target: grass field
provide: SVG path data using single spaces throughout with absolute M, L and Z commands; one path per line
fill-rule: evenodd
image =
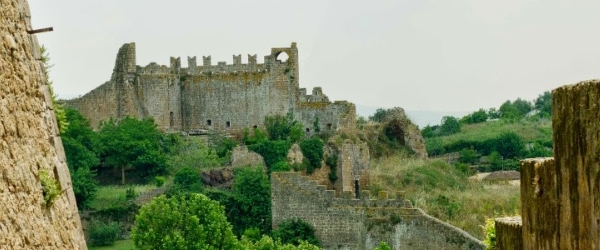
M 88 249 L 91 250 L 130 250 L 135 249 L 134 245 L 133 240 L 121 240 L 119 241 L 115 241 L 115 243 L 111 246 L 104 246 L 100 247 L 88 246 Z
M 368 189 L 373 191 L 388 190 L 405 191 L 406 198 L 412 202 L 414 206 L 422 209 L 428 214 L 461 228 L 478 239 L 483 239 L 484 235 L 481 227 L 485 222 L 486 218 L 500 217 L 504 215 L 513 215 L 520 211 L 520 186 L 504 182 L 488 183 L 470 179 L 452 166 L 440 161 L 414 159 L 400 155 L 387 158 L 376 159 L 372 161 L 370 171 L 371 185 Z
M 98 191 L 95 198 L 90 205 L 90 208 L 97 210 L 100 210 L 105 208 L 110 207 L 121 202 L 126 202 L 126 191 L 129 186 L 99 186 Z M 136 195 L 156 188 L 156 185 L 133 185 Z
M 525 118 L 521 120 L 511 123 L 500 120 L 468 125 L 463 125 L 461 128 L 461 132 L 454 134 L 440 137 L 445 145 L 461 140 L 470 141 L 485 141 L 483 140 L 494 138 L 505 132 L 515 132 L 527 142 L 532 142 L 538 140 L 552 140 L 552 129 L 551 120 L 548 118 Z

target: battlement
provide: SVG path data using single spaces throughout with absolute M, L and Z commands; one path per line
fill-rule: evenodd
M 232 74 L 247 72 L 265 72 L 277 69 L 285 71 L 286 74 L 291 72 L 292 68 L 297 68 L 298 55 L 296 43 L 292 43 L 292 47 L 272 48 L 270 55 L 264 55 L 264 63 L 257 63 L 257 55 L 248 54 L 247 59 L 247 63 L 242 63 L 242 54 L 232 55 L 232 64 L 222 61 L 217 62 L 217 65 L 213 64 L 211 56 L 202 56 L 202 65 L 198 66 L 196 56 L 191 57 L 187 56 L 188 64 L 188 68 L 181 68 L 181 57 L 170 57 L 170 67 L 164 65 L 158 66 L 158 63 L 152 62 L 145 67 L 139 66 L 136 67 L 136 73 L 145 75 L 152 74 L 182 74 L 197 75 L 217 73 Z M 133 42 L 130 49 L 135 49 Z M 135 56 L 135 51 L 133 51 L 132 55 Z
M 413 208 L 411 202 L 404 199 L 404 192 L 397 192 L 379 191 L 376 195 L 372 195 L 369 190 L 361 190 L 357 198 L 354 192 L 348 191 L 341 192 L 341 197 L 336 197 L 336 190 L 327 190 L 326 185 L 319 185 L 317 181 L 313 180 L 306 176 L 301 175 L 297 172 L 276 172 L 272 174 L 272 180 L 276 180 L 280 181 L 290 188 L 298 192 L 309 192 L 316 197 L 318 197 L 331 206 L 338 207 L 345 207 L 376 208 L 388 207 L 389 208 Z

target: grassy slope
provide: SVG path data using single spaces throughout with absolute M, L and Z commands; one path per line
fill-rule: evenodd
M 115 241 L 115 243 L 111 246 L 107 246 L 97 247 L 89 246 L 88 249 L 91 250 L 128 250 L 135 249 L 135 247 L 133 241 L 134 240 L 128 239 L 130 240 L 125 240 Z
M 499 120 L 495 121 L 490 121 L 482 123 L 469 125 L 463 125 L 460 132 L 452 135 L 437 137 L 441 139 L 445 145 L 461 140 L 474 141 L 485 141 L 483 140 L 494 138 L 505 132 L 514 132 L 521 136 L 526 142 L 533 142 L 537 140 L 548 141 L 552 139 L 552 131 L 551 120 L 548 118 L 541 119 L 533 118 L 526 118 L 519 121 L 511 123 Z
M 481 226 L 485 224 L 485 219 L 496 217 L 506 214 L 517 214 L 520 208 L 519 187 L 504 183 L 485 183 L 469 179 L 453 167 L 441 161 L 425 160 L 420 160 L 398 155 L 392 157 L 373 160 L 371 164 L 371 184 L 369 188 L 373 191 L 384 190 L 406 191 L 406 198 L 416 206 L 433 216 L 465 230 L 476 238 L 483 239 L 484 237 Z

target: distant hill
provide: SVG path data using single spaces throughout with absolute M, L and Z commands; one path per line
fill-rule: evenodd
M 447 116 L 453 116 L 459 118 L 471 112 L 465 111 L 435 111 L 413 110 L 405 110 L 406 114 L 411 120 L 414 123 L 419 126 L 420 129 L 428 125 L 432 126 L 440 124 L 442 117 Z M 357 104 L 357 114 L 366 118 L 374 114 L 376 110 L 381 107 L 376 107 L 368 106 Z

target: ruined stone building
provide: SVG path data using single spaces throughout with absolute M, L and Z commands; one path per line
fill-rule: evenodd
M 272 48 L 270 54 L 264 57 L 264 63 L 258 64 L 256 55 L 248 55 L 248 63 L 242 64 L 241 55 L 233 55 L 233 65 L 222 61 L 213 66 L 210 56 L 204 56 L 201 67 L 197 65 L 196 57 L 188 57 L 188 68 L 182 68 L 180 58 L 170 58 L 170 67 L 153 63 L 144 67 L 136 65 L 135 43 L 130 43 L 122 46 L 118 53 L 113 73 L 110 80 L 80 98 L 68 101 L 69 105 L 77 109 L 90 120 L 92 126 L 97 127 L 100 121 L 128 116 L 140 118 L 152 117 L 163 131 L 178 131 L 194 134 L 216 131 L 228 132 L 245 128 L 254 128 L 262 126 L 265 116 L 292 112 L 297 120 L 304 124 L 306 132 L 312 133 L 314 121 L 318 119 L 321 130 L 353 129 L 356 113 L 354 104 L 344 101 L 330 102 L 319 86 L 314 88 L 311 94 L 299 86 L 298 50 L 295 43 L 286 48 Z
M 54 113 L 48 85 L 43 69 L 40 50 L 36 36 L 32 34 L 31 17 L 27 0 L 0 0 L 0 224 L 0 249 L 87 249 L 80 221 L 68 168 Z M 51 186 L 56 192 L 47 192 Z

